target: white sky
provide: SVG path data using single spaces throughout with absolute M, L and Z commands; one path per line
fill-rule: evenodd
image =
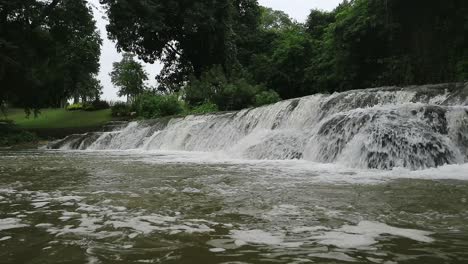
M 95 17 L 97 21 L 97 25 L 101 33 L 103 40 L 102 54 L 100 62 L 101 64 L 101 70 L 99 77 L 104 88 L 102 99 L 109 100 L 119 100 L 117 93 L 117 89 L 112 84 L 110 80 L 109 74 L 112 70 L 112 63 L 120 60 L 122 56 L 116 52 L 115 44 L 108 39 L 105 27 L 107 23 L 103 17 L 106 14 L 99 8 L 98 9 L 94 9 Z M 329 11 L 336 7 L 343 0 L 258 0 L 259 4 L 265 6 L 284 11 L 299 22 L 304 22 L 310 12 L 310 10 L 315 8 Z M 153 64 L 145 64 L 145 67 L 150 76 L 149 84 L 154 85 L 156 84 L 155 77 L 162 68 L 160 64 L 157 63 Z M 89 0 L 94 6 L 99 7 L 99 1 L 100 0 Z

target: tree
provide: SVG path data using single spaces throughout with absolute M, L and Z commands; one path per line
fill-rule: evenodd
M 100 81 L 97 77 L 96 75 L 88 75 L 87 78 L 84 78 L 80 80 L 77 84 L 77 86 L 76 93 L 74 97 L 80 97 L 83 102 L 98 101 L 99 101 L 102 94 L 103 87 Z
M 242 37 L 238 36 L 239 32 L 245 35 L 248 30 L 256 30 L 257 26 L 248 23 L 256 23 L 257 16 L 251 14 L 259 11 L 256 0 L 205 0 L 191 1 L 169 0 L 101 0 L 102 4 L 106 5 L 110 24 L 107 27 L 110 38 L 117 41 L 117 49 L 134 53 L 146 62 L 163 61 L 164 67 L 159 79 L 162 85 L 177 81 L 180 88 L 192 74 L 198 78 L 206 71 L 217 65 L 221 65 L 224 71 L 228 76 L 237 63 L 237 47 Z M 172 90 L 178 88 L 169 86 Z
M 142 64 L 134 60 L 133 55 L 129 53 L 125 53 L 121 61 L 119 62 L 114 62 L 113 66 L 113 70 L 110 74 L 112 83 L 119 88 L 118 95 L 121 96 L 127 96 L 127 101 L 132 101 L 134 97 L 140 94 L 145 91 L 145 86 L 144 82 L 149 79 L 148 78 L 147 74 L 143 68 Z
M 82 88 L 84 82 L 85 83 L 95 78 L 99 71 L 100 66 L 99 61 L 101 52 L 100 50 L 102 41 L 96 27 L 91 10 L 87 5 L 85 0 L 80 0 L 76 1 L 68 0 L 62 3 L 51 15 L 51 33 L 58 48 L 55 60 L 55 65 L 59 65 L 58 71 L 62 76 L 58 76 L 60 81 L 66 84 L 64 91 L 66 97 L 73 97 L 76 103 L 80 97 L 87 97 L 90 93 L 95 93 L 100 91 L 89 92 Z M 98 88 L 98 86 L 92 85 L 86 89 L 91 87 Z M 80 91 L 87 91 L 83 95 Z
M 261 7 L 260 22 L 261 29 L 266 30 L 283 30 L 291 27 L 294 26 L 294 23 L 288 15 L 282 11 L 274 10 L 270 8 L 265 7 Z
M 336 13 L 336 21 L 329 29 L 330 37 L 328 53 L 333 53 L 334 61 L 333 71 L 340 90 L 362 88 L 374 86 L 418 84 L 457 81 L 462 71 L 467 73 L 468 69 L 461 70 L 457 66 L 466 56 L 468 49 L 468 29 L 465 25 L 468 21 L 468 2 L 460 0 L 453 0 L 447 1 L 442 5 L 440 1 L 434 0 L 427 1 L 417 0 L 411 2 L 400 0 L 355 0 Z
M 97 31 L 91 10 L 85 0 L 51 0 L 47 1 L 37 0 L 0 0 L 0 87 L 0 101 L 6 101 L 25 108 L 36 108 L 48 106 L 58 106 L 64 101 L 76 93 L 78 81 L 98 72 L 101 40 Z
M 287 99 L 302 96 L 310 93 L 309 87 L 304 84 L 305 69 L 307 68 L 311 54 L 311 46 L 310 39 L 305 30 L 304 26 L 293 21 L 288 15 L 283 12 L 262 7 L 260 19 L 259 30 L 250 44 L 250 53 L 247 61 L 243 63 L 248 69 L 256 83 L 264 84 L 269 89 L 271 89 L 278 93 L 282 98 Z

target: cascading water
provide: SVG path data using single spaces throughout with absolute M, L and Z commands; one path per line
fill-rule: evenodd
M 458 164 L 468 162 L 468 83 L 404 87 L 390 87 L 351 91 L 329 95 L 316 95 L 280 102 L 276 104 L 237 112 L 146 121 L 132 122 L 124 126 L 118 126 L 109 132 L 90 133 L 82 135 L 73 135 L 48 145 L 53 149 L 94 150 L 122 150 L 139 149 L 144 151 L 171 150 L 214 152 L 221 152 L 233 158 L 256 159 L 302 159 L 319 162 L 332 163 L 340 163 L 353 167 L 388 169 L 395 167 L 404 167 L 412 169 L 421 169 L 449 164 Z

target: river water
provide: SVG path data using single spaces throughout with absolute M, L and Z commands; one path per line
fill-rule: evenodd
M 214 153 L 157 151 L 153 152 L 125 151 L 8 151 L 0 152 L 0 263 L 347 263 L 468 263 L 468 165 L 448 165 L 434 169 L 414 171 L 400 168 L 387 171 L 371 169 L 352 169 L 336 164 L 323 164 L 300 160 L 274 161 L 237 160 Z

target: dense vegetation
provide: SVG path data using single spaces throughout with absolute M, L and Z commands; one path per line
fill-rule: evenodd
M 5 121 L 0 119 L 0 148 L 14 146 L 20 144 L 24 144 L 35 143 L 38 141 L 38 137 L 33 133 L 19 129 L 19 128 L 10 122 Z
M 468 80 L 468 2 L 464 0 L 359 0 L 345 1 L 331 12 L 312 10 L 306 23 L 297 23 L 282 12 L 259 6 L 255 0 L 99 0 L 107 11 L 109 37 L 116 41 L 118 50 L 126 53 L 122 61 L 115 63 L 111 76 L 114 84 L 119 88 L 119 94 L 128 96 L 130 105 L 127 110 L 137 112 L 146 117 L 180 113 L 182 108 L 191 111 L 231 110 L 273 103 L 281 99 L 287 99 L 320 92 L 332 92 L 376 86 L 417 84 L 462 81 Z M 58 106 L 71 97 L 85 101 L 97 101 L 101 87 L 95 76 L 99 69 L 100 40 L 90 8 L 85 0 L 0 0 L 0 101 L 27 108 Z M 161 61 L 165 66 L 157 78 L 160 86 L 150 89 L 144 86 L 147 76 L 140 64 L 133 59 L 134 55 L 147 62 Z
M 468 2 L 463 0 L 440 1 L 436 0 L 363 0 L 345 1 L 332 12 L 312 10 L 305 25 L 294 22 L 283 12 L 260 7 L 255 0 L 208 0 L 190 1 L 170 0 L 160 1 L 100 0 L 108 9 L 110 37 L 118 42 L 118 49 L 134 53 L 147 62 L 162 61 L 165 66 L 158 78 L 160 82 L 160 90 L 168 93 L 183 91 L 186 102 L 194 106 L 208 102 L 216 104 L 220 110 L 230 110 L 256 105 L 256 98 L 270 92 L 270 98 L 275 98 L 274 92 L 285 99 L 321 92 L 330 92 L 386 85 L 400 85 L 463 81 L 468 79 Z
M 95 75 L 99 72 L 99 63 L 101 40 L 94 21 L 92 11 L 85 0 L 0 0 L 0 104 L 7 102 L 12 105 L 29 109 L 37 109 L 41 107 L 62 107 L 68 99 L 73 98 L 77 101 L 81 98 L 85 101 L 99 97 L 101 86 Z

